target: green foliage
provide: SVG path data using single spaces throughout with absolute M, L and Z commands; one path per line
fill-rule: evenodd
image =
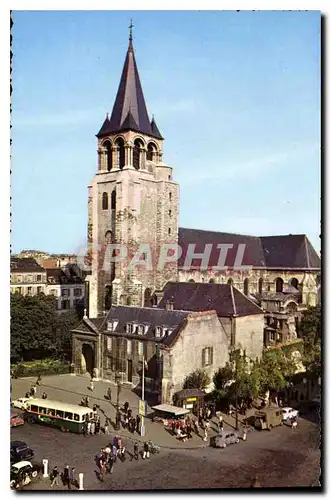
M 303 362 L 308 372 L 314 373 L 315 375 L 320 376 L 321 372 L 321 308 L 319 305 L 315 307 L 309 307 L 305 312 L 304 310 L 298 331 L 298 335 L 303 341 Z
M 296 365 L 293 359 L 291 358 L 290 353 L 285 352 L 281 349 L 273 349 L 269 350 L 264 350 L 260 361 L 257 366 L 260 376 L 260 387 L 261 395 L 269 390 L 282 390 L 287 386 L 288 382 L 287 377 L 293 376 L 296 369 Z
M 216 390 L 220 392 L 224 392 L 227 384 L 232 380 L 234 379 L 234 369 L 232 365 L 228 361 L 225 366 L 220 368 L 214 373 L 213 380 L 214 385 L 215 389 Z
M 190 374 L 186 377 L 183 385 L 183 389 L 188 389 L 197 388 L 203 390 L 209 385 L 211 381 L 210 378 L 207 373 L 203 370 L 202 369 L 198 369 Z
M 12 377 L 28 377 L 41 375 L 64 374 L 69 373 L 70 367 L 70 363 L 65 361 L 50 359 L 45 359 L 43 360 L 35 361 L 33 362 L 19 363 L 11 366 L 11 373 Z
M 11 294 L 11 359 L 14 363 L 21 359 L 28 360 L 49 357 L 66 357 L 70 355 L 71 347 L 71 338 L 70 331 L 77 322 L 78 318 L 74 312 L 57 313 L 56 308 L 56 302 L 54 297 L 42 294 L 34 296 L 23 296 L 19 294 Z

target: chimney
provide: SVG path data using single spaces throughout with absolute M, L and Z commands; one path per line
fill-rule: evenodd
M 173 301 L 171 300 L 167 300 L 166 303 L 166 310 L 168 311 L 172 311 L 173 309 Z

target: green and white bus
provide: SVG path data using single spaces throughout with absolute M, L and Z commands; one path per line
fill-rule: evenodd
M 87 418 L 93 418 L 93 410 L 89 408 L 77 405 L 73 405 L 57 401 L 37 398 L 32 398 L 26 403 L 25 410 L 25 418 L 30 423 L 38 423 L 60 428 L 64 432 L 83 433 L 84 425 Z

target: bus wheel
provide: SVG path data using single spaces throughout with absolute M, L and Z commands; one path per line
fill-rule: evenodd
M 67 427 L 66 432 L 70 432 L 69 427 L 68 429 Z
M 62 432 L 66 432 L 66 430 L 64 426 L 61 426 L 61 430 Z

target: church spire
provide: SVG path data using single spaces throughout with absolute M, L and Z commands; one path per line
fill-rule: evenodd
M 148 114 L 142 89 L 139 75 L 134 53 L 132 32 L 133 24 L 131 19 L 129 30 L 129 44 L 115 101 L 109 121 L 104 124 L 97 136 L 118 132 L 130 129 L 156 138 L 160 138 L 160 133 L 155 134 L 155 130 L 152 126 Z

